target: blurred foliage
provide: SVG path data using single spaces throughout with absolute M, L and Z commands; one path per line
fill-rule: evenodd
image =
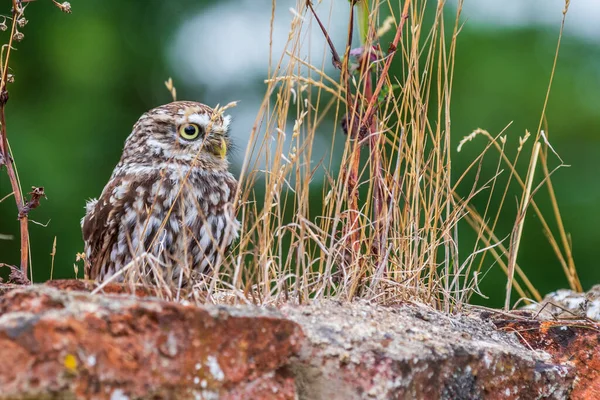
M 48 198 L 30 217 L 48 227 L 31 224 L 31 242 L 34 282 L 49 279 L 53 239 L 57 238 L 54 278 L 74 277 L 75 253 L 84 250 L 79 226 L 86 200 L 99 195 L 120 155 L 123 142 L 137 118 L 146 110 L 171 100 L 162 82 L 171 75 L 177 86 L 178 97 L 210 102 L 201 86 L 188 87 L 176 84 L 180 80 L 169 67 L 168 50 L 177 29 L 186 18 L 217 2 L 211 1 L 73 1 L 73 15 L 64 15 L 48 1 L 38 1 L 28 6 L 25 39 L 19 43 L 11 61 L 15 82 L 9 86 L 10 98 L 7 108 L 7 129 L 23 187 L 27 191 L 32 186 L 44 186 Z M 534 132 L 537 128 L 550 75 L 559 26 L 548 29 L 494 29 L 468 22 L 460 33 L 453 85 L 452 132 L 455 144 L 479 126 L 496 135 L 512 121 L 506 133 L 514 150 L 526 128 Z M 600 237 L 594 229 L 600 225 L 600 214 L 595 210 L 600 202 L 600 184 L 596 175 L 600 149 L 600 64 L 600 45 L 569 37 L 569 17 L 547 113 L 550 140 L 569 168 L 559 169 L 553 179 L 566 228 L 572 235 L 573 251 L 583 285 L 586 289 L 600 281 L 600 269 L 595 267 L 600 247 Z M 529 214 L 518 261 L 541 293 L 566 286 L 566 280 L 534 216 Z M 18 231 L 14 201 L 10 198 L 0 203 L 0 234 L 14 235 L 14 241 L 0 240 L 0 262 L 18 265 L 19 260 Z M 481 284 L 482 291 L 491 298 L 486 304 L 503 304 L 505 277 L 498 268 L 493 268 Z M 477 139 L 454 157 L 453 172 L 457 177 L 485 145 L 484 139 Z M 3 171 L 0 175 L 0 200 L 11 190 Z M 501 220 L 503 234 L 509 234 L 515 219 Z M 543 188 L 536 197 L 543 209 L 549 210 Z M 485 163 L 484 174 L 489 178 L 494 174 L 495 163 Z M 515 192 L 507 199 L 506 208 L 516 209 Z M 467 245 L 460 247 L 464 258 L 472 249 Z M 0 42 L 8 42 L 8 32 L 0 33 Z M 234 126 L 238 130 L 250 131 L 251 127 Z M 316 200 L 322 191 L 315 186 Z M 271 13 L 267 1 L 263 12 Z

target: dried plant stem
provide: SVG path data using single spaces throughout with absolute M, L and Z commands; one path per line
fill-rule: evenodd
M 354 140 L 348 173 L 347 181 L 348 201 L 348 213 L 349 221 L 344 232 L 344 236 L 348 238 L 349 243 L 347 247 L 351 249 L 351 258 L 350 265 L 355 265 L 358 267 L 353 269 L 352 285 L 349 291 L 350 297 L 354 296 L 364 272 L 364 265 L 359 260 L 361 240 L 361 231 L 358 190 L 359 170 L 362 145 L 360 134 L 357 134 Z M 372 79 L 370 71 L 369 51 L 367 51 L 362 60 L 361 70 L 364 84 L 363 93 L 364 98 L 370 101 L 372 94 Z M 348 115 L 357 115 L 356 110 L 360 96 L 356 96 L 356 101 L 352 105 L 352 109 Z M 368 127 L 369 136 L 374 132 L 371 121 Z M 362 117 L 359 123 L 359 127 L 363 126 Z M 349 137 L 352 137 L 352 128 L 349 132 Z M 351 125 L 355 122 L 352 116 L 352 120 Z
M 508 311 L 510 307 L 511 290 L 513 285 L 514 274 L 516 262 L 526 214 L 531 198 L 531 190 L 535 171 L 541 147 L 539 140 L 534 146 L 533 153 L 527 177 L 526 189 L 523 195 L 521 202 L 520 211 L 517 216 L 517 220 L 512 240 L 511 241 L 510 255 L 508 269 L 508 277 L 504 310 Z
M 566 261 L 561 262 L 566 276 L 569 282 L 571 289 L 580 292 L 584 290 L 579 279 L 576 269 L 573 257 L 571 246 L 568 240 L 557 201 L 546 161 L 546 155 L 542 152 L 541 156 L 542 160 L 542 165 L 548 189 L 548 192 L 558 227 L 558 229 L 564 250 L 565 251 Z M 555 249 L 555 252 L 560 253 L 560 249 Z
M 16 173 L 8 147 L 6 136 L 5 109 L 4 104 L 0 103 L 0 147 L 7 170 L 7 172 L 13 193 L 15 198 L 15 202 L 19 211 L 22 209 L 25 204 L 23 198 Z M 27 275 L 28 267 L 29 244 L 28 223 L 28 219 L 27 214 L 19 218 L 20 224 L 20 234 L 21 252 L 20 263 L 21 271 Z M 0 93 L 4 93 L 1 89 Z

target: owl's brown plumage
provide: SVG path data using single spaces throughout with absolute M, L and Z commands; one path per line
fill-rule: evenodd
M 228 169 L 226 154 L 229 141 L 228 132 L 229 118 L 215 115 L 210 107 L 196 102 L 178 101 L 152 109 L 140 117 L 126 141 L 122 156 L 98 200 L 90 200 L 86 206 L 86 216 L 81 220 L 87 261 L 87 274 L 90 279 L 104 280 L 130 264 L 144 263 L 143 255 L 150 255 L 156 266 L 169 271 L 175 280 L 183 265 L 199 273 L 205 273 L 220 263 L 223 254 L 236 236 L 239 224 L 234 216 L 232 204 L 237 182 Z

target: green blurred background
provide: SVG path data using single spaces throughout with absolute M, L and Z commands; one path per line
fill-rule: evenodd
M 30 224 L 35 282 L 49 279 L 53 239 L 57 238 L 54 278 L 72 278 L 75 253 L 83 250 L 79 224 L 86 199 L 99 195 L 120 155 L 123 143 L 136 119 L 148 109 L 171 100 L 162 82 L 173 76 L 180 99 L 191 99 L 213 104 L 242 100 L 233 111 L 233 138 L 239 150 L 233 155 L 234 171 L 238 171 L 248 136 L 263 93 L 268 61 L 271 0 L 170 1 L 146 0 L 131 1 L 99 0 L 72 1 L 73 15 L 64 15 L 49 1 L 38 0 L 28 6 L 24 41 L 18 43 L 10 61 L 16 81 L 10 85 L 10 100 L 7 107 L 7 129 L 23 187 L 44 186 L 48 198 L 30 217 L 48 227 Z M 452 132 L 454 144 L 479 126 L 495 134 L 513 121 L 507 132 L 513 148 L 526 130 L 536 131 L 548 83 L 564 4 L 557 0 L 521 1 L 466 0 L 463 17 L 466 22 L 459 36 L 452 105 Z M 600 157 L 600 28 L 592 16 L 600 11 L 596 0 L 583 0 L 572 3 L 547 113 L 552 144 L 570 168 L 558 170 L 553 180 L 567 230 L 571 233 L 575 260 L 585 289 L 600 281 L 600 269 L 596 267 L 600 252 L 600 236 L 595 230 L 600 224 L 600 182 L 596 176 Z M 568 286 L 559 264 L 552 253 L 533 214 L 529 215 L 518 260 L 541 293 Z M 0 240 L 0 262 L 19 265 L 18 225 L 13 198 L 0 202 L 0 234 L 15 236 L 14 240 Z M 291 14 L 289 10 L 297 2 L 279 0 L 275 19 L 274 54 L 277 58 L 287 37 Z M 502 305 L 505 279 L 496 266 L 480 285 L 490 305 Z M 343 46 L 346 29 L 348 1 L 333 0 L 336 15 L 329 29 L 335 42 Z M 455 154 L 453 165 L 455 175 L 466 167 L 485 144 L 482 140 Z M 0 199 L 11 191 L 4 170 L 0 175 Z M 322 36 L 315 30 L 314 55 L 323 56 Z M 513 217 L 501 220 L 503 232 L 510 233 Z M 544 189 L 537 196 L 543 209 L 549 210 Z M 332 2 L 326 0 L 316 10 L 327 14 Z M 321 141 L 325 149 L 330 141 L 325 128 Z M 506 203 L 514 212 L 516 191 Z M 488 178 L 493 174 L 494 163 L 486 163 Z M 0 43 L 8 42 L 8 32 L 0 33 Z M 450 22 L 455 7 L 447 6 Z M 461 249 L 464 259 L 470 250 L 467 246 Z

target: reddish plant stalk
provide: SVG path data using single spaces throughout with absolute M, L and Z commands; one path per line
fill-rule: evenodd
M 411 0 L 406 0 L 398 27 L 394 38 L 388 49 L 387 58 L 374 91 L 370 69 L 371 65 L 370 55 L 373 48 L 365 43 L 359 71 L 362 75 L 364 86 L 362 100 L 367 102 L 366 112 L 360 112 L 360 92 L 354 97 L 350 91 L 348 62 L 351 45 L 353 21 L 353 8 L 357 1 L 351 1 L 351 12 L 348 42 L 344 57 L 342 62 L 325 28 L 312 7 L 311 0 L 307 0 L 307 6 L 315 17 L 326 38 L 332 53 L 334 67 L 341 69 L 341 78 L 345 88 L 348 111 L 346 115 L 348 127 L 348 135 L 355 140 L 348 168 L 341 173 L 347 183 L 348 203 L 348 218 L 349 222 L 344 229 L 344 235 L 348 243 L 347 248 L 351 249 L 352 263 L 360 252 L 360 230 L 358 190 L 358 179 L 362 142 L 362 132 L 367 132 L 371 158 L 371 175 L 375 181 L 374 194 L 373 213 L 375 224 L 375 242 L 373 248 L 376 255 L 382 254 L 381 246 L 383 242 L 382 231 L 380 227 L 382 219 L 386 216 L 383 209 L 384 199 L 381 153 L 379 147 L 380 136 L 377 132 L 377 122 L 374 115 L 377 105 L 377 99 L 388 77 L 389 69 L 400 40 L 404 24 L 407 19 Z M 375 40 L 375 33 L 371 26 L 369 36 Z M 363 268 L 359 268 L 362 276 Z
M 2 67 L 2 78 L 0 84 L 0 151 L 5 164 L 18 211 L 20 226 L 20 269 L 27 278 L 28 274 L 29 246 L 28 219 L 27 214 L 22 212 L 25 205 L 24 199 L 20 189 L 12 157 L 10 153 L 7 138 L 5 111 L 5 107 L 8 100 L 8 92 L 6 88 L 8 79 L 8 64 L 12 47 L 13 38 L 15 34 L 16 30 L 17 19 L 21 16 L 22 11 L 17 0 L 13 0 L 12 22 L 11 33 L 3 66 Z
M 378 77 L 376 87 L 372 90 L 371 74 L 367 68 L 367 83 L 365 93 L 365 98 L 368 103 L 366 110 L 361 118 L 361 125 L 366 124 L 369 140 L 371 167 L 371 175 L 374 182 L 373 219 L 375 226 L 373 252 L 377 258 L 384 252 L 381 247 L 384 243 L 383 231 L 380 228 L 383 218 L 386 218 L 386 214 L 383 209 L 384 202 L 381 150 L 379 146 L 380 135 L 377 131 L 377 121 L 375 116 L 375 112 L 377 107 L 377 100 L 385 83 L 388 79 L 388 73 L 400 40 L 405 21 L 408 19 L 409 8 L 411 4 L 411 0 L 406 0 L 403 9 L 400 21 L 397 27 L 394 38 L 387 51 L 387 57 L 382 70 Z M 365 55 L 366 59 L 370 61 L 370 54 L 371 48 L 369 48 Z M 375 33 L 371 31 L 370 35 L 375 40 Z

